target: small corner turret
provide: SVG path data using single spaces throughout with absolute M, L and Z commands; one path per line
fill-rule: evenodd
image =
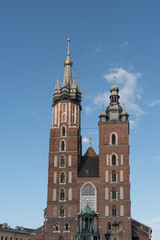
M 72 80 L 72 73 L 71 68 L 73 64 L 74 63 L 70 60 L 70 56 L 69 47 L 70 39 L 68 39 L 68 48 L 66 61 L 64 63 L 65 68 L 63 82 L 61 87 L 60 84 L 59 77 L 57 77 L 57 81 L 54 92 L 53 93 L 53 105 L 54 105 L 61 100 L 62 100 L 66 99 L 74 101 L 78 103 L 80 103 L 82 98 L 82 93 L 79 89 L 79 84 L 77 80 L 76 83 L 74 77 Z

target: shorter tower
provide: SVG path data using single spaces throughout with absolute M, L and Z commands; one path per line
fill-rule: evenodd
M 107 234 L 112 238 L 109 239 L 127 240 L 131 240 L 131 229 L 130 198 L 130 187 L 129 176 L 130 172 L 129 163 L 129 142 L 128 138 L 129 134 L 129 128 L 128 113 L 122 109 L 119 103 L 119 88 L 114 84 L 110 89 L 110 104 L 107 108 L 105 112 L 103 111 L 99 117 L 100 118 L 99 125 L 99 173 L 100 177 L 99 196 L 98 202 L 99 210 L 99 225 L 102 227 L 99 229 L 106 229 Z

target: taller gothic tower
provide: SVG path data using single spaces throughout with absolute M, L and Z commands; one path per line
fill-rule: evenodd
M 72 239 L 77 227 L 75 221 L 78 212 L 77 207 L 77 170 L 81 155 L 81 137 L 80 133 L 81 129 L 80 125 L 81 115 L 81 98 L 82 94 L 79 88 L 79 84 L 72 76 L 71 68 L 73 63 L 70 59 L 69 47 L 70 39 L 68 39 L 68 47 L 67 58 L 64 64 L 65 68 L 63 82 L 62 86 L 61 86 L 58 78 L 53 95 L 53 118 L 52 127 L 50 130 L 49 161 L 48 178 L 48 191 L 45 227 L 45 239 L 57 239 L 62 237 L 67 232 L 65 239 Z

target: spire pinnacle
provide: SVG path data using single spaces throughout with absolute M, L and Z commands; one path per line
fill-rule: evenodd
M 89 147 L 92 147 L 92 141 L 91 143 L 92 138 L 90 136 L 89 141 L 90 139 Z
M 114 80 L 114 85 L 116 85 L 116 76 L 115 75 L 113 76 Z
M 72 63 L 73 64 L 71 60 L 70 62 L 70 58 L 69 47 L 70 39 L 68 37 L 68 41 L 67 39 L 68 43 L 68 45 L 67 58 L 65 62 L 64 61 L 64 66 L 69 65 L 72 67 Z

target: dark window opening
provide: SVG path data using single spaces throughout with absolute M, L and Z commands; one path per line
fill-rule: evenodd
M 112 166 L 115 166 L 116 164 L 116 155 L 112 155 Z
M 116 198 L 116 188 L 113 188 L 112 191 L 112 199 L 115 200 Z
M 65 175 L 63 171 L 60 176 L 60 183 L 65 183 Z
M 114 134 L 112 134 L 112 145 L 115 145 L 116 143 L 116 135 Z
M 60 194 L 60 200 L 65 200 L 65 193 L 64 189 L 61 189 Z

